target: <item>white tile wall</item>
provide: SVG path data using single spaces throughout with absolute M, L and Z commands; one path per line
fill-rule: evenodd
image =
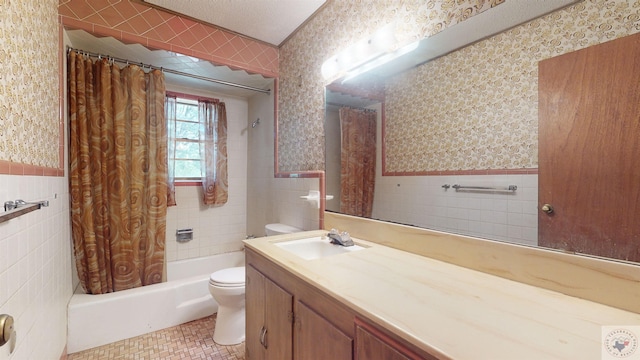
M 398 177 L 394 176 L 378 177 L 374 197 L 373 217 L 445 231 L 467 235 L 532 245 L 537 245 L 537 175 L 461 175 L 457 176 L 418 176 Z M 445 184 L 457 184 L 473 186 L 499 186 L 515 185 L 519 188 L 514 192 L 457 192 L 453 189 L 446 190 L 441 187 Z
M 14 317 L 17 334 L 16 348 L 13 354 L 9 355 L 9 346 L 0 347 L 0 359 L 58 359 L 63 352 L 66 342 L 67 304 L 72 294 L 71 263 L 71 248 L 68 187 L 66 177 L 18 176 L 0 175 L 0 202 L 19 199 L 28 201 L 49 200 L 50 206 L 0 224 L 0 314 L 8 314 Z
M 242 249 L 242 241 L 246 235 L 246 209 L 244 196 L 235 193 L 240 191 L 231 192 L 230 184 L 230 194 L 228 203 L 220 207 L 209 207 L 201 204 L 202 192 L 201 187 L 176 187 L 176 195 L 177 207 L 169 207 L 167 214 L 166 261 L 180 260 L 206 256 Z M 193 228 L 193 240 L 185 243 L 177 243 L 176 238 L 176 229 Z
M 372 218 L 403 223 L 443 231 L 528 245 L 537 245 L 537 207 L 538 185 L 537 175 L 468 175 L 446 176 L 382 176 L 382 138 L 377 136 L 376 180 Z M 451 188 L 445 191 L 441 186 L 445 184 L 452 185 L 456 184 L 472 186 L 500 186 L 515 185 L 519 188 L 513 193 L 457 192 Z M 381 134 L 381 119 L 378 117 L 377 130 Z
M 67 338 L 67 304 L 73 293 L 72 258 L 68 184 L 68 177 L 18 176 L 0 174 L 0 207 L 6 201 L 20 199 L 27 201 L 49 200 L 49 206 L 0 224 L 0 314 L 8 314 L 14 317 L 14 327 L 17 333 L 14 353 L 9 354 L 10 347 L 6 345 L 0 348 L 0 360 L 15 359 L 59 359 L 65 349 Z M 67 36 L 63 40 L 65 45 L 69 44 Z M 65 159 L 69 158 L 65 146 Z M 66 88 L 60 92 L 66 94 Z
M 168 208 L 167 215 L 166 252 L 167 261 L 181 260 L 218 254 L 242 249 L 242 242 L 247 234 L 246 226 L 247 210 L 247 136 L 246 122 L 248 115 L 248 104 L 247 100 L 214 93 L 209 93 L 167 85 L 168 90 L 221 99 L 226 103 L 228 122 L 228 151 L 229 199 L 226 204 L 218 207 L 202 206 L 202 190 L 200 186 L 176 187 L 176 198 L 177 206 Z M 177 243 L 176 238 L 176 229 L 192 228 L 194 232 L 193 240 L 185 243 Z
M 318 208 L 299 197 L 308 194 L 309 190 L 319 190 L 319 182 L 318 178 L 274 178 L 274 126 L 273 95 L 267 96 L 258 94 L 249 99 L 249 118 L 247 122 L 247 130 L 249 137 L 247 166 L 248 170 L 247 223 L 248 234 L 258 236 L 264 236 L 264 226 L 269 223 L 283 223 L 307 230 L 314 230 L 319 228 L 319 212 Z M 249 125 L 258 118 L 260 118 L 260 124 L 253 128 Z
M 315 230 L 319 228 L 319 210 L 315 203 L 299 198 L 308 194 L 310 190 L 319 190 L 319 180 L 316 178 L 278 178 L 272 180 L 272 196 L 274 200 L 272 204 L 271 210 L 274 215 L 273 222 L 278 222 L 297 227 L 306 230 Z
M 248 235 L 257 236 L 264 236 L 264 226 L 277 219 L 270 209 L 272 201 L 271 183 L 274 176 L 274 96 L 273 91 L 270 95 L 256 94 L 249 101 L 249 115 L 246 126 L 249 140 L 248 147 L 247 170 L 248 177 L 247 202 L 247 229 Z M 261 122 L 252 128 L 251 123 L 259 118 Z

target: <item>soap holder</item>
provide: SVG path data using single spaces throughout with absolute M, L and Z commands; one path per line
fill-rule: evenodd
M 300 198 L 304 199 L 311 202 L 315 204 L 317 208 L 320 208 L 320 192 L 317 190 L 309 190 L 309 191 L 308 195 L 300 196 Z M 326 195 L 324 199 L 329 200 L 333 199 L 333 195 Z
M 180 229 L 176 230 L 176 241 L 179 243 L 184 243 L 193 240 L 193 229 L 191 228 L 186 228 L 184 229 Z

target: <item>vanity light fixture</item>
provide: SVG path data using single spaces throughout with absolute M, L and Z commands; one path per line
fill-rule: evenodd
M 414 50 L 419 46 L 419 41 L 417 41 L 398 49 L 391 53 L 386 54 L 376 58 L 348 72 L 345 77 L 341 82 L 342 83 L 348 82 L 348 81 L 353 79 L 362 74 L 372 70 L 392 61 L 397 58 Z
M 324 79 L 331 79 L 338 75 L 359 69 L 362 65 L 367 65 L 377 59 L 384 58 L 385 55 L 392 54 L 397 46 L 397 40 L 395 36 L 395 24 L 391 23 L 376 31 L 372 36 L 365 38 L 350 46 L 338 54 L 333 56 L 324 62 L 321 69 Z

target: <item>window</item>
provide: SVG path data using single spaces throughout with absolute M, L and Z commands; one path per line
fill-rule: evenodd
M 199 132 L 198 101 L 178 97 L 176 100 L 176 112 L 175 129 L 176 133 L 175 146 L 175 158 L 169 160 L 175 160 L 175 178 L 179 180 L 200 180 L 203 174 L 201 166 L 201 147 L 204 143 L 200 139 Z
M 191 186 L 200 184 L 203 189 L 203 203 L 207 205 L 220 206 L 226 204 L 228 197 L 227 151 L 227 123 L 226 106 L 224 102 L 214 99 L 168 93 L 165 100 L 165 116 L 167 120 L 168 158 L 167 180 L 168 184 L 168 206 L 175 206 L 175 187 L 179 180 L 181 185 Z

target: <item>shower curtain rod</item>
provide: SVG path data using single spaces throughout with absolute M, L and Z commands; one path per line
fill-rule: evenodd
M 70 47 L 67 47 L 67 54 L 71 51 L 75 51 L 82 55 L 98 58 L 104 58 L 116 62 L 127 64 L 132 64 L 137 65 L 143 68 L 148 68 L 154 70 L 159 70 L 164 72 L 210 82 L 244 89 L 263 93 L 270 94 L 270 89 L 262 89 L 240 84 L 220 80 L 183 72 L 153 65 L 136 62 L 107 55 L 90 52 Z

